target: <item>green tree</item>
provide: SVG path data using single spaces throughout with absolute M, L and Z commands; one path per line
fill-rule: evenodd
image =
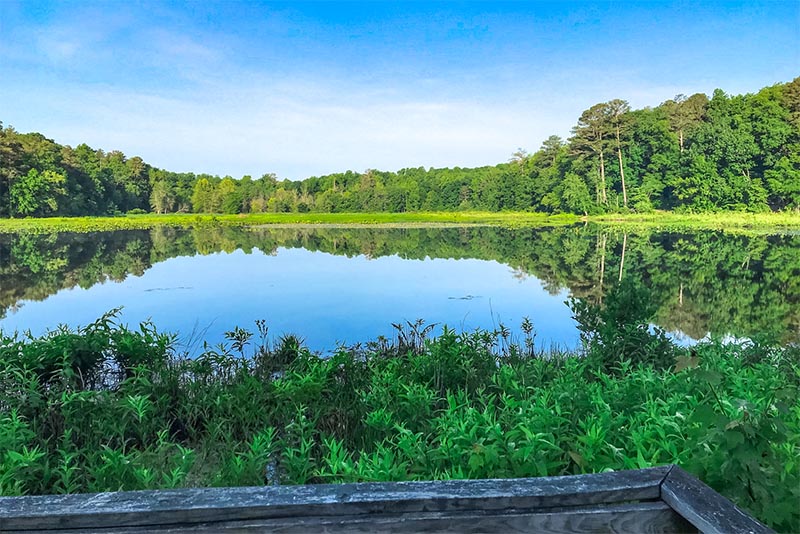
M 195 183 L 193 192 L 191 198 L 192 210 L 196 213 L 209 213 L 213 211 L 214 198 L 215 188 L 209 181 L 207 178 L 201 178 Z
M 11 127 L 3 127 L 3 123 L 0 120 L 0 216 L 11 217 L 10 206 L 9 191 L 12 183 L 22 174 L 22 161 L 23 151 L 17 132 Z
M 58 198 L 65 193 L 64 185 L 66 177 L 62 174 L 47 170 L 40 173 L 35 169 L 31 169 L 28 173 L 15 180 L 10 189 L 9 195 L 12 214 L 24 216 L 44 216 L 56 212 L 58 208 Z
M 682 94 L 677 95 L 674 99 L 664 102 L 661 106 L 667 112 L 672 130 L 677 133 L 680 152 L 683 153 L 685 136 L 686 132 L 695 125 L 701 122 L 708 102 L 708 97 L 704 94 L 698 93 L 688 97 Z
M 623 204 L 626 209 L 628 206 L 628 198 L 625 178 L 622 152 L 623 140 L 623 134 L 626 133 L 630 123 L 629 117 L 630 107 L 627 101 L 617 99 L 609 101 L 606 105 L 606 110 L 610 124 L 612 127 L 615 135 L 621 185 L 623 196 Z
M 674 198 L 668 185 L 678 173 L 681 164 L 679 149 L 663 108 L 631 111 L 630 142 L 625 150 L 627 166 L 630 170 L 630 178 L 628 182 L 630 202 L 634 210 L 641 212 L 659 208 L 674 208 Z
M 779 208 L 788 208 L 796 210 L 800 210 L 800 149 L 791 155 L 781 158 L 774 167 L 765 172 L 765 177 L 770 189 L 777 198 L 776 203 Z
M 297 194 L 294 190 L 289 190 L 279 187 L 270 198 L 268 202 L 268 211 L 281 213 L 282 212 L 292 212 L 297 211 Z
M 170 186 L 165 180 L 159 180 L 153 184 L 150 197 L 150 207 L 157 213 L 167 213 L 171 211 L 173 207 L 174 199 Z
M 724 186 L 715 165 L 702 154 L 698 154 L 692 158 L 690 167 L 686 173 L 674 178 L 672 184 L 675 196 L 688 211 L 713 211 L 717 205 L 715 201 Z
M 563 183 L 563 189 L 561 197 L 563 204 L 567 211 L 575 213 L 582 213 L 587 216 L 592 203 L 590 194 L 586 183 L 581 177 L 574 173 L 567 173 Z
M 230 177 L 226 177 L 215 187 L 214 196 L 213 211 L 233 214 L 242 212 L 242 206 L 243 200 L 237 190 L 237 183 Z
M 605 155 L 608 143 L 608 133 L 609 111 L 605 102 L 595 105 L 583 112 L 572 132 L 573 136 L 570 141 L 576 156 L 588 158 L 597 157 L 600 180 L 597 191 L 597 199 L 600 204 L 608 205 L 605 165 Z

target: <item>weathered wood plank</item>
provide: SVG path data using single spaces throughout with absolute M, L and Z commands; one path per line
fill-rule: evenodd
M 685 518 L 699 530 L 705 534 L 760 534 L 773 533 L 773 531 L 753 518 L 730 501 L 696 478 L 677 466 L 673 466 L 661 486 L 661 499 L 668 504 L 679 514 Z
M 638 534 L 647 533 L 693 533 L 697 531 L 664 502 L 606 505 L 534 513 L 514 510 L 474 512 L 437 512 L 367 516 L 310 517 L 221 522 L 163 527 L 125 527 L 114 530 L 115 534 L 140 534 L 151 532 L 162 534 L 177 534 L 222 532 L 226 534 L 264 532 L 291 534 L 311 532 L 331 533 L 352 532 L 375 532 L 398 533 L 416 532 L 435 533 L 479 533 L 484 532 L 527 533 L 531 532 L 560 534 L 609 532 Z M 47 530 L 39 534 L 74 534 L 75 530 Z M 107 533 L 106 529 L 80 530 L 86 534 Z M 14 531 L 7 534 L 23 534 L 31 531 Z
M 669 466 L 642 470 L 547 478 L 350 484 L 232 488 L 201 488 L 177 490 L 1 498 L 0 503 L 0 530 L 88 528 L 182 524 L 312 516 L 380 514 L 389 510 L 394 513 L 467 511 L 516 509 L 532 511 L 536 509 L 659 499 L 660 485 L 669 470 Z

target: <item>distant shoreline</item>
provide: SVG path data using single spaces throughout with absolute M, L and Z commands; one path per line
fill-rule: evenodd
M 230 226 L 269 227 L 355 227 L 424 228 L 442 226 L 464 226 L 487 225 L 510 227 L 531 227 L 564 226 L 584 223 L 623 228 L 643 228 L 660 230 L 700 229 L 742 231 L 779 231 L 789 229 L 800 229 L 800 213 L 756 213 L 728 212 L 693 214 L 666 212 L 657 212 L 642 214 L 613 214 L 582 216 L 567 214 L 552 215 L 526 212 L 466 212 L 351 213 L 266 213 L 239 215 L 215 214 L 150 214 L 109 217 L 72 217 L 0 219 L 0 233 L 35 232 L 84 232 L 135 229 L 147 229 L 160 226 L 189 227 L 211 224 Z

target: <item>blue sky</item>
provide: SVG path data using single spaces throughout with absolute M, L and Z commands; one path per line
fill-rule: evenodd
M 517 146 L 534 151 L 550 133 L 566 137 L 581 111 L 600 101 L 623 97 L 635 107 L 656 105 L 678 93 L 710 92 L 719 87 L 730 93 L 750 92 L 800 75 L 800 2 L 775 0 L 762 2 L 428 2 L 314 3 L 196 2 L 44 2 L 0 0 L 0 121 L 21 131 L 39 131 L 62 143 L 121 150 L 165 169 L 239 176 L 272 172 L 293 179 L 350 169 L 488 165 L 507 160 Z

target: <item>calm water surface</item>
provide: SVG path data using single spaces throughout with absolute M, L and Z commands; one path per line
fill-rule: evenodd
M 767 335 L 787 343 L 797 341 L 800 330 L 800 238 L 796 236 L 734 236 L 717 232 L 628 234 L 581 227 L 547 229 L 449 228 L 391 229 L 369 228 L 295 228 L 249 229 L 209 227 L 188 230 L 160 229 L 86 234 L 22 235 L 0 236 L 0 330 L 29 330 L 38 335 L 60 324 L 85 325 L 111 309 L 122 306 L 121 321 L 134 324 L 151 318 L 161 331 L 177 332 L 182 346 L 197 353 L 203 340 L 216 345 L 234 325 L 255 330 L 254 320 L 265 319 L 272 338 L 288 332 L 300 335 L 312 349 L 321 351 L 394 334 L 393 323 L 422 319 L 461 330 L 492 329 L 504 324 L 517 336 L 523 316 L 533 320 L 539 346 L 577 347 L 579 337 L 566 300 L 572 296 L 599 302 L 616 281 L 626 277 L 648 288 L 657 307 L 654 322 L 685 341 L 711 335 L 743 337 Z

